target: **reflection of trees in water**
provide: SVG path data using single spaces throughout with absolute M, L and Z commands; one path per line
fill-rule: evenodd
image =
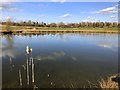
M 71 38 L 72 34 L 67 35 L 69 34 L 60 33 L 55 35 L 54 36 L 54 37 L 59 38 L 61 40 L 66 41 L 64 42 L 69 41 L 73 38 L 72 37 Z
M 2 44 L 1 48 L 2 48 L 1 56 L 0 57 L 4 57 L 8 56 L 11 57 L 15 57 L 15 56 L 17 53 L 14 46 L 14 36 L 10 35 L 5 35 L 4 37 L 6 41 L 6 44 Z
M 63 41 L 64 38 L 63 34 L 59 34 L 59 36 Z
M 8 35 L 4 38 L 6 38 L 6 41 L 8 45 L 7 46 L 8 48 L 12 48 L 13 50 L 14 41 L 14 37 L 12 35 Z

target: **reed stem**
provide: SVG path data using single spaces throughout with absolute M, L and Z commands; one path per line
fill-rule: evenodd
M 34 70 L 35 65 L 34 64 L 33 57 L 32 59 L 32 80 L 33 84 L 35 81 Z
M 22 77 L 20 69 L 19 70 L 19 74 L 20 86 L 22 86 Z
M 28 63 L 29 65 L 28 57 L 27 58 L 27 83 L 29 86 L 29 66 Z

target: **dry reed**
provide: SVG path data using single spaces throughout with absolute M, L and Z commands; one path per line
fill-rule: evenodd
M 107 88 L 118 89 L 118 82 L 113 81 L 112 78 L 116 78 L 116 75 L 114 75 L 109 77 L 105 80 L 103 79 L 102 78 L 99 82 L 100 88 Z

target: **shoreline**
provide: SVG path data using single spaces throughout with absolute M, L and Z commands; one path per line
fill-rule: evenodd
M 9 30 L 11 31 L 4 30 L 0 30 L 0 33 L 7 34 L 11 33 L 14 34 L 37 34 L 50 33 L 120 33 L 119 30 L 96 30 L 98 29 L 94 30 L 73 30 L 75 29 L 71 30 L 63 30 L 65 29 L 61 30 L 60 29 L 56 30 L 51 30 L 47 29 L 49 30 L 45 30 L 39 29 L 41 30 L 33 29 L 23 29 L 21 30 Z

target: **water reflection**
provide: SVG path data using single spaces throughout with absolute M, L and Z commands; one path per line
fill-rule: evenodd
M 111 48 L 115 47 L 118 47 L 118 44 L 109 42 L 100 42 L 99 41 L 98 46 L 105 48 L 113 49 Z
M 71 57 L 73 61 L 77 61 L 78 60 L 77 57 L 71 56 L 73 57 Z
M 0 52 L 0 57 L 4 57 L 8 56 L 14 58 L 18 53 L 15 48 L 14 40 L 14 36 L 10 35 L 5 35 L 4 38 L 6 42 L 2 42 L 2 45 L 1 43 L 0 47 L 2 50 L 2 52 Z
M 76 83 L 78 87 L 82 87 L 86 84 L 86 80 L 88 80 L 96 83 L 99 79 L 103 77 L 103 78 L 109 75 L 113 74 L 117 72 L 118 61 L 117 52 L 113 52 L 112 50 L 113 50 L 117 51 L 118 45 L 117 35 L 115 34 L 45 34 L 43 35 L 25 35 L 27 36 L 21 35 L 17 35 L 7 36 L 5 35 L 2 37 L 3 41 L 2 45 L 0 47 L 2 50 L 4 54 L 0 54 L 2 58 L 3 57 L 9 56 L 11 57 L 15 57 L 13 61 L 14 61 L 15 66 L 14 71 L 10 72 L 9 62 L 8 58 L 3 58 L 3 66 L 4 70 L 3 75 L 4 73 L 3 87 L 18 87 L 17 83 L 18 83 L 18 72 L 20 66 L 20 69 L 22 65 L 22 70 L 24 71 L 26 70 L 25 63 L 26 63 L 25 48 L 28 44 L 33 50 L 33 51 L 32 55 L 35 61 L 35 68 L 36 74 L 35 72 L 36 80 L 36 85 L 41 88 L 47 87 L 50 88 L 51 86 L 50 82 L 56 83 L 55 84 L 57 88 L 60 88 L 64 86 L 61 86 L 67 84 L 71 82 Z M 50 75 L 50 78 L 47 77 L 47 75 Z M 26 71 L 25 73 L 22 74 L 26 74 Z M 19 48 L 18 46 L 19 43 Z
M 33 59 L 40 60 L 55 60 L 64 56 L 65 56 L 65 54 L 62 50 L 61 52 L 54 52 L 49 55 L 45 56 L 38 56 Z
M 118 43 L 118 41 L 114 42 L 110 42 L 106 41 L 107 42 L 100 42 L 102 41 L 98 42 L 94 45 L 96 45 L 100 47 L 114 51 L 118 52 L 116 51 L 118 51 L 118 46 L 119 48 Z

